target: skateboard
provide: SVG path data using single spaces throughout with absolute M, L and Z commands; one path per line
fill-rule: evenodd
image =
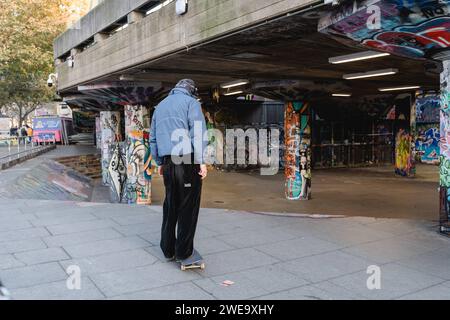
M 199 269 L 204 270 L 206 267 L 205 263 L 203 262 L 203 258 L 195 249 L 192 255 L 192 256 L 187 259 L 180 261 L 181 266 L 181 270 L 184 271 L 191 269 Z

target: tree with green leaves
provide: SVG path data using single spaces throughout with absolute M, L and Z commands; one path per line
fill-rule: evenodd
M 46 83 L 48 75 L 54 71 L 53 56 L 53 40 L 75 20 L 89 8 L 89 0 L 0 0 L 0 107 L 4 113 L 17 119 L 20 126 L 39 105 L 55 98 L 54 89 L 48 88 Z

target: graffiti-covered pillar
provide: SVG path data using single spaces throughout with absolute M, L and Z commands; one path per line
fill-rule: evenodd
M 416 161 L 421 163 L 432 164 L 439 164 L 440 160 L 440 150 L 439 146 L 440 136 L 440 118 L 441 100 L 439 95 L 435 93 L 424 93 L 416 96 L 416 119 L 417 125 L 415 141 Z
M 450 61 L 443 61 L 443 71 L 441 74 L 441 100 L 440 123 L 440 229 L 442 233 L 450 234 L 450 225 L 449 221 L 450 217 L 450 103 Z
M 101 150 L 102 172 L 102 181 L 104 185 L 110 185 L 111 181 L 110 180 L 109 167 L 111 160 L 114 146 L 122 140 L 120 129 L 120 121 L 121 117 L 120 112 L 106 111 L 102 111 L 100 114 L 101 140 Z
M 285 143 L 286 147 L 285 154 L 285 195 L 288 200 L 311 200 L 311 123 L 310 108 L 309 104 L 303 101 L 298 101 L 294 102 L 287 102 L 285 108 Z
M 397 125 L 396 126 L 397 128 L 395 140 L 395 173 L 400 176 L 413 178 L 415 175 L 416 170 L 415 165 L 415 137 L 416 123 L 415 100 L 408 99 L 408 106 L 400 102 L 395 106 L 396 108 L 395 117 Z
M 125 113 L 126 151 L 127 179 L 123 201 L 131 204 L 135 204 L 151 205 L 151 172 L 152 168 L 151 161 L 152 159 L 149 144 L 150 117 L 148 108 L 141 105 L 125 105 Z

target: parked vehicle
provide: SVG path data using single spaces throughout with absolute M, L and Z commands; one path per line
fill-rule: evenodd
M 33 119 L 33 142 L 38 143 L 46 143 L 55 141 L 55 142 L 64 144 L 68 144 L 68 138 L 73 132 L 72 119 L 68 118 L 59 117 L 51 116 L 45 116 L 41 117 L 37 117 Z

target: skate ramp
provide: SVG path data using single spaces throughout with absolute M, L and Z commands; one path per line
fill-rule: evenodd
M 7 199 L 26 199 L 49 200 L 76 201 L 90 201 L 93 190 L 93 183 L 91 179 L 81 174 L 74 170 L 54 161 L 49 159 L 44 161 L 30 170 L 5 184 L 0 184 L 0 198 Z

